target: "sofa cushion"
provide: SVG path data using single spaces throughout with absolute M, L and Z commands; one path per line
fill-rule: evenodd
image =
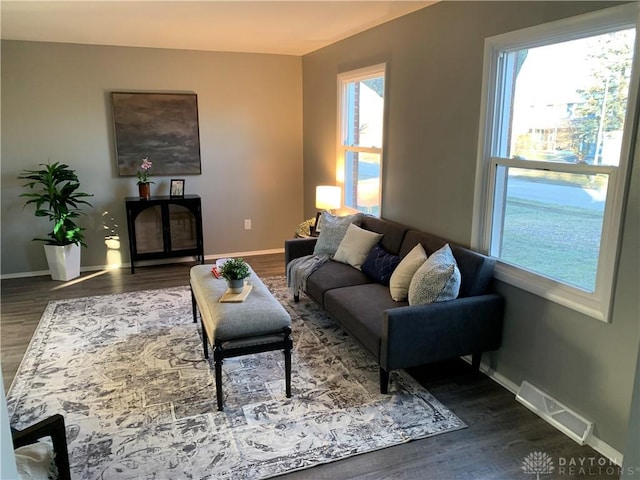
M 381 243 L 384 249 L 393 254 L 399 254 L 400 248 L 405 235 L 408 230 L 406 226 L 401 224 L 369 215 L 365 215 L 362 219 L 361 227 L 367 230 L 382 234 L 383 236 Z
M 383 235 L 363 229 L 353 224 L 349 224 L 346 233 L 339 245 L 337 250 L 334 256 L 334 260 L 340 262 L 349 264 L 355 268 L 360 269 L 367 256 L 375 244 L 379 242 Z
M 458 268 L 452 252 L 448 244 L 447 244 L 434 253 L 418 268 L 411 281 L 408 292 L 409 305 L 419 305 L 437 302 L 449 301 L 457 298 L 459 292 L 461 280 L 460 272 Z
M 384 317 L 383 311 L 390 308 L 396 308 L 400 306 L 406 306 L 407 302 L 398 303 L 392 299 L 387 288 L 379 283 L 371 283 L 371 284 L 341 288 L 328 291 L 325 295 L 325 310 L 341 324 L 343 328 L 360 341 L 365 348 L 379 361 L 380 355 L 380 346 L 382 331 L 382 325 Z
M 417 270 L 426 260 L 427 256 L 423 247 L 418 243 L 414 248 L 405 255 L 400 263 L 394 271 L 390 279 L 389 289 L 391 297 L 396 301 L 403 301 L 407 300 L 409 286 L 414 275 Z
M 369 277 L 376 282 L 386 286 L 389 285 L 391 276 L 396 268 L 402 260 L 400 256 L 391 254 L 379 244 L 373 247 L 362 265 L 361 270 Z
M 459 298 L 486 294 L 492 278 L 496 260 L 492 258 L 452 243 L 449 244 L 457 263 L 461 276 L 461 282 Z M 400 255 L 404 257 L 416 244 L 420 243 L 429 255 L 441 248 L 447 241 L 433 235 L 415 230 L 409 230 L 406 234 L 400 250 Z
M 372 283 L 372 280 L 360 271 L 354 268 L 349 265 L 337 262 L 331 260 L 325 263 L 308 277 L 307 281 L 306 294 L 322 306 L 324 306 L 324 296 L 327 291 L 333 289 L 348 286 Z
M 360 224 L 364 215 L 360 213 L 341 217 L 335 216 L 327 212 L 323 212 L 321 219 L 321 228 L 318 239 L 314 248 L 314 255 L 325 254 L 334 255 L 347 230 L 348 226 L 351 224 L 361 225 Z

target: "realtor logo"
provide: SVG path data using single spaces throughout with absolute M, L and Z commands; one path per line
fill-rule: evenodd
M 536 480 L 540 480 L 540 475 L 544 475 L 553 473 L 554 469 L 553 459 L 547 454 L 548 453 L 535 451 L 525 457 L 522 463 L 522 469 L 525 474 L 536 474 Z

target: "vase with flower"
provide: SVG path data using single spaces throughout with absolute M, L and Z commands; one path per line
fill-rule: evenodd
M 137 173 L 138 180 L 137 184 L 139 189 L 139 195 L 141 199 L 149 200 L 150 196 L 150 184 L 155 182 L 149 181 L 149 170 L 152 166 L 152 162 L 147 158 L 142 159 L 141 169 Z

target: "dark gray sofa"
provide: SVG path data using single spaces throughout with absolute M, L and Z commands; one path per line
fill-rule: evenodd
M 408 302 L 397 302 L 392 299 L 388 287 L 375 282 L 352 266 L 334 261 L 325 263 L 308 277 L 306 294 L 319 305 L 374 356 L 380 366 L 380 387 L 382 393 L 387 393 L 390 370 L 412 367 L 472 354 L 472 366 L 479 368 L 482 352 L 496 350 L 501 344 L 504 303 L 503 298 L 489 289 L 496 260 L 451 243 L 450 244 L 461 274 L 461 285 L 458 298 L 451 301 L 409 307 Z M 381 244 L 389 252 L 404 257 L 417 243 L 421 243 L 428 256 L 444 245 L 446 241 L 430 234 L 411 229 L 401 224 L 365 215 L 361 225 L 364 229 L 383 234 Z M 293 238 L 285 241 L 285 264 L 298 257 L 312 254 L 317 238 Z

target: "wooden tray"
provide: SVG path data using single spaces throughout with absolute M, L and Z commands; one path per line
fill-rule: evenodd
M 248 296 L 252 289 L 252 285 L 245 285 L 241 293 L 232 293 L 228 290 L 223 294 L 219 301 L 221 303 L 237 303 L 244 302 Z

